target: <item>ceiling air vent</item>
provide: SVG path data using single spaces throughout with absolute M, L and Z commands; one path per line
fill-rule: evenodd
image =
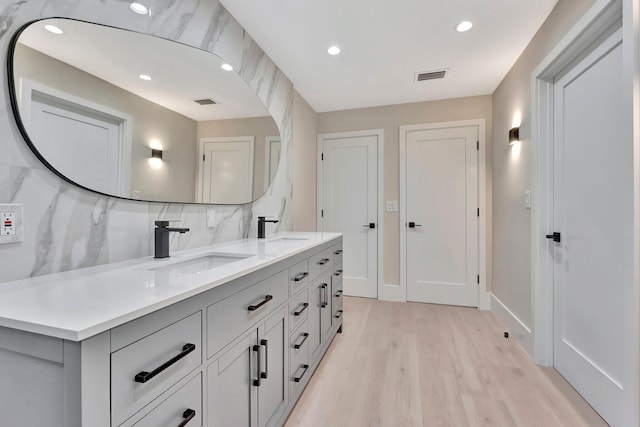
M 195 99 L 194 102 L 198 103 L 198 104 L 203 106 L 208 105 L 214 105 L 219 103 L 210 98 L 203 98 L 201 99 Z
M 447 70 L 435 70 L 437 71 L 419 72 L 415 73 L 415 81 L 417 82 L 430 80 L 441 79 L 445 77 L 447 72 Z

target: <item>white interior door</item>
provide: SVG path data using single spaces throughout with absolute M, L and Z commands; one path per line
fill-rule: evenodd
M 121 181 L 120 175 L 122 167 L 120 162 L 122 142 L 121 121 L 106 116 L 78 105 L 32 91 L 30 117 L 28 128 L 37 149 L 57 171 L 73 181 L 91 189 L 109 194 L 117 194 L 128 197 L 128 188 L 121 188 L 129 185 Z
M 208 138 L 202 140 L 203 163 L 202 174 L 202 203 L 209 203 L 240 204 L 251 202 L 253 198 L 254 140 L 253 136 L 245 137 L 219 138 Z
M 321 191 L 320 210 L 321 231 L 343 232 L 343 283 L 345 295 L 376 298 L 378 294 L 378 180 L 378 135 L 371 134 L 362 136 L 321 136 L 322 150 L 324 159 L 321 163 Z
M 406 174 L 405 204 L 406 208 L 406 260 L 407 300 L 412 301 L 478 307 L 478 128 L 474 126 L 420 129 L 406 133 L 406 163 L 403 168 Z
M 618 32 L 557 80 L 554 86 L 554 207 L 553 211 L 554 231 L 559 233 L 560 242 L 548 241 L 554 258 L 554 366 L 591 405 L 613 426 L 627 426 L 634 407 L 629 401 L 633 380 L 629 359 L 631 338 L 633 285 L 633 144 L 623 136 L 626 123 L 623 104 L 622 65 L 623 61 L 621 36 Z

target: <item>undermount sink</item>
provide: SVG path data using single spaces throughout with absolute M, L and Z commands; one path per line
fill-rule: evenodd
M 296 241 L 303 241 L 308 240 L 308 238 L 296 237 L 282 237 L 275 239 L 267 241 L 270 243 L 277 242 Z
M 209 253 L 195 258 L 158 267 L 148 269 L 149 271 L 162 272 L 175 272 L 183 274 L 198 274 L 210 270 L 235 262 L 254 256 L 253 254 L 240 254 L 218 253 Z

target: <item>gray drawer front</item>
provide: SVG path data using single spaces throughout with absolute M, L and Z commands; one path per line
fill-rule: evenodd
M 298 327 L 301 322 L 306 318 L 309 310 L 308 289 L 304 289 L 298 294 L 290 300 L 289 305 L 289 330 L 291 331 Z
M 336 245 L 331 248 L 333 256 L 334 269 L 341 268 L 342 268 L 343 260 L 343 251 L 341 243 L 340 245 Z
M 311 282 L 315 280 L 325 269 L 332 267 L 333 259 L 333 253 L 331 248 L 328 248 L 310 257 L 309 262 L 309 281 Z
M 298 263 L 290 268 L 290 295 L 292 296 L 296 294 L 299 290 L 307 286 L 309 278 L 309 260 L 307 259 L 303 261 Z
M 288 297 L 288 270 L 284 270 L 217 303 L 207 307 L 207 358 L 211 357 L 247 329 L 274 309 L 287 301 Z M 261 302 L 265 303 L 252 312 L 248 310 L 249 306 L 258 306 Z
M 309 379 L 311 374 L 308 337 L 304 335 L 309 333 L 307 320 L 304 320 L 298 329 L 290 335 L 290 374 L 289 378 L 290 390 L 291 399 L 295 399 L 302 390 Z M 299 348 L 294 347 L 299 346 Z
M 201 427 L 203 418 L 202 413 L 202 380 L 200 374 L 191 380 L 177 391 L 161 402 L 139 421 L 131 426 L 136 427 L 178 426 L 188 418 L 191 418 L 186 427 Z M 123 427 L 129 425 L 125 423 Z
M 174 384 L 196 368 L 202 363 L 202 347 L 201 336 L 202 320 L 201 311 L 190 316 L 154 333 L 116 352 L 111 354 L 111 395 L 113 424 L 118 425 L 149 403 Z M 182 353 L 186 344 L 195 344 L 195 349 L 187 354 L 143 384 L 135 381 L 136 375 L 142 372 L 151 372 Z

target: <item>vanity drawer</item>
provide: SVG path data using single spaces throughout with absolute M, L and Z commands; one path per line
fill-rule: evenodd
M 310 260 L 306 259 L 298 263 L 290 268 L 290 295 L 295 295 L 298 290 L 304 288 L 308 284 L 309 272 L 309 261 Z
M 342 246 L 341 244 L 332 247 L 334 269 L 342 268 L 343 258 L 343 251 Z
M 256 322 L 288 300 L 288 270 L 284 270 L 243 290 L 207 308 L 207 358 L 211 357 Z
M 290 374 L 289 378 L 290 388 L 290 396 L 294 400 L 302 390 L 311 375 L 310 368 L 310 363 L 308 339 L 309 338 L 308 323 L 306 319 L 295 332 L 291 334 L 290 341 Z
M 135 424 L 125 423 L 121 427 L 143 427 L 176 426 L 180 425 L 186 421 L 185 427 L 202 427 L 202 379 L 200 374 L 195 377 L 177 391 L 164 400 L 159 402 L 157 406 Z
M 200 365 L 202 361 L 201 334 L 202 320 L 201 311 L 162 329 L 111 354 L 111 400 L 113 424 L 118 425 L 149 403 L 166 390 Z
M 321 272 L 328 268 L 332 266 L 333 253 L 331 248 L 322 251 L 310 257 L 309 262 L 309 281 L 311 282 L 321 274 Z
M 344 298 L 343 290 L 342 281 L 341 279 L 338 281 L 332 281 L 332 303 L 333 315 L 334 319 L 332 321 L 333 324 L 340 323 L 342 322 L 343 308 L 343 296 Z
M 308 289 L 304 289 L 289 301 L 289 319 L 290 331 L 296 329 L 300 324 L 307 316 L 309 304 L 308 297 Z

